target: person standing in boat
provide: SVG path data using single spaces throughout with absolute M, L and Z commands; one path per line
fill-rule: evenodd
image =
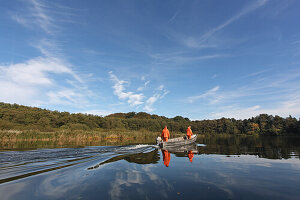
M 163 140 L 164 141 L 166 141 L 167 142 L 170 137 L 170 134 L 168 128 L 167 130 L 167 126 L 166 125 L 162 132 L 161 137 Z
M 187 133 L 187 138 L 190 139 L 193 134 L 191 128 L 191 126 L 188 126 L 187 131 L 186 129 Z

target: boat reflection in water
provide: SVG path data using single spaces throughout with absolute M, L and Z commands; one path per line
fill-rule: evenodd
M 168 167 L 170 162 L 171 156 L 170 152 L 171 153 L 174 154 L 179 157 L 188 157 L 189 161 L 192 163 L 194 157 L 195 156 L 193 155 L 198 153 L 197 144 L 195 143 L 190 144 L 181 146 L 171 147 L 162 148 L 161 150 L 163 158 L 164 165 L 167 167 Z

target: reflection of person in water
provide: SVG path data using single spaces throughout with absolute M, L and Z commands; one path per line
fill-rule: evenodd
M 163 150 L 162 148 L 162 152 L 164 164 L 167 168 L 168 167 L 170 162 L 170 152 L 166 151 L 168 150 Z
M 188 157 L 190 161 L 191 163 L 194 156 L 194 153 L 190 150 L 188 153 Z

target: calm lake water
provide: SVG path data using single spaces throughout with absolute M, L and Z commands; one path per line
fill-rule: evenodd
M 149 143 L 118 146 L 92 146 L 78 147 L 70 144 L 69 148 L 52 148 L 59 146 L 68 147 L 68 145 L 48 143 L 22 143 L 14 145 L 1 143 L 0 148 L 0 199 L 123 199 L 268 199 L 300 199 L 300 137 L 230 137 L 202 137 L 198 139 L 197 144 L 175 149 L 163 150 L 159 149 L 153 144 Z

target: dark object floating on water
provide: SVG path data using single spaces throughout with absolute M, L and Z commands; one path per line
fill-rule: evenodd
M 161 137 L 157 137 L 156 142 L 157 140 L 157 145 L 161 148 L 176 147 L 190 144 L 195 142 L 197 138 L 197 136 L 195 133 L 194 136 L 193 134 L 189 140 L 186 136 L 182 137 L 175 138 L 171 139 L 170 138 L 167 142 L 162 140 Z

